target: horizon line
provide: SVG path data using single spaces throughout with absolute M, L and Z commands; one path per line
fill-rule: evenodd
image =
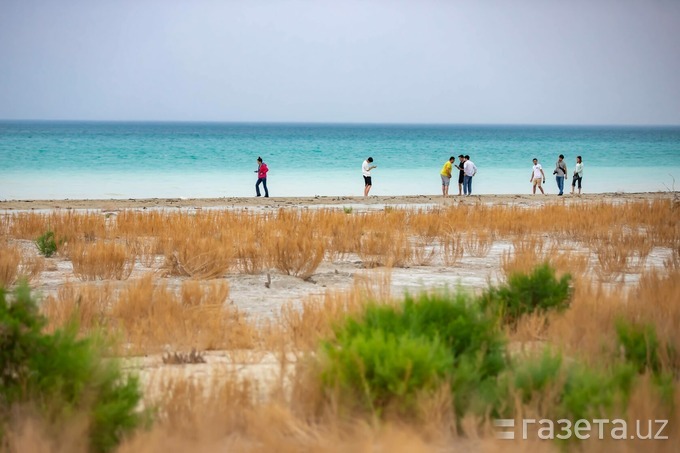
M 306 125 L 367 126 L 484 126 L 507 127 L 622 127 L 642 128 L 647 127 L 667 128 L 680 127 L 680 123 L 675 124 L 669 123 L 648 124 L 634 123 L 592 123 L 588 124 L 578 123 L 478 123 L 472 122 L 468 123 L 424 122 L 372 122 L 314 121 L 269 121 L 231 120 L 160 120 L 138 119 L 24 119 L 18 119 L 0 118 L 0 122 L 71 123 L 134 123 L 141 124 L 145 123 L 152 124 L 231 124 L 254 125 Z

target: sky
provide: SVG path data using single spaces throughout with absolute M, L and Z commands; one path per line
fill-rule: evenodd
M 379 123 L 680 125 L 680 0 L 467 0 L 338 0 L 334 1 L 198 0 L 0 0 L 0 119 Z

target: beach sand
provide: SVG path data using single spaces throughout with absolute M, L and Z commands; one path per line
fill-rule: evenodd
M 455 195 L 445 198 L 433 195 L 348 197 L 341 196 L 285 197 L 260 198 L 252 197 L 208 198 L 93 199 L 17 200 L 0 201 L 0 210 L 73 209 L 96 209 L 106 211 L 125 209 L 171 208 L 257 208 L 261 209 L 295 207 L 340 207 L 345 206 L 373 208 L 381 208 L 385 206 L 402 206 L 419 207 L 416 205 L 452 205 L 458 203 L 472 204 L 477 203 L 500 205 L 511 205 L 516 204 L 539 205 L 547 203 L 598 202 L 619 202 L 677 198 L 677 192 L 657 192 L 623 193 L 607 193 L 585 194 L 580 196 L 566 194 L 561 197 L 553 194 L 543 195 L 520 194 L 508 195 L 473 195 L 469 197 Z

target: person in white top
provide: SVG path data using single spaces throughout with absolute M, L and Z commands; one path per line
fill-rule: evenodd
M 576 156 L 576 163 L 572 180 L 571 194 L 574 194 L 574 190 L 577 183 L 578 183 L 578 195 L 580 196 L 581 192 L 581 188 L 583 175 L 583 165 L 581 156 Z
M 542 187 L 542 182 L 545 183 L 545 175 L 543 171 L 542 166 L 538 163 L 538 159 L 534 157 L 533 161 L 533 165 L 532 172 L 530 180 L 533 184 L 533 194 L 536 195 L 536 186 L 540 189 L 541 193 L 545 195 L 545 193 Z
M 471 184 L 472 182 L 472 178 L 476 175 L 477 169 L 476 165 L 471 161 L 469 154 L 464 156 L 465 161 L 463 166 L 464 176 L 463 183 L 463 187 L 464 195 L 468 196 L 472 194 Z
M 365 184 L 364 191 L 364 196 L 368 196 L 370 190 L 372 186 L 371 170 L 378 167 L 370 164 L 374 161 L 372 157 L 368 157 L 362 164 L 362 173 L 364 180 Z

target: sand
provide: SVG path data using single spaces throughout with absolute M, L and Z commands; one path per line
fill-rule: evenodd
M 537 205 L 555 202 L 563 203 L 612 201 L 623 202 L 678 197 L 677 192 L 649 192 L 645 193 L 610 193 L 574 195 L 566 194 L 560 198 L 556 194 L 540 195 L 523 194 L 505 195 L 473 195 L 469 197 L 451 196 L 445 199 L 439 195 L 349 197 L 339 196 L 295 197 L 277 197 L 267 198 L 245 197 L 219 198 L 168 198 L 134 199 L 34 200 L 10 200 L 0 201 L 0 211 L 9 210 L 63 209 L 93 209 L 107 211 L 125 209 L 174 208 L 251 208 L 266 209 L 288 207 L 335 207 L 348 206 L 374 208 L 381 208 L 387 205 L 394 206 L 417 207 L 417 205 L 453 205 L 459 203 L 476 203 L 506 205 L 516 204 Z

